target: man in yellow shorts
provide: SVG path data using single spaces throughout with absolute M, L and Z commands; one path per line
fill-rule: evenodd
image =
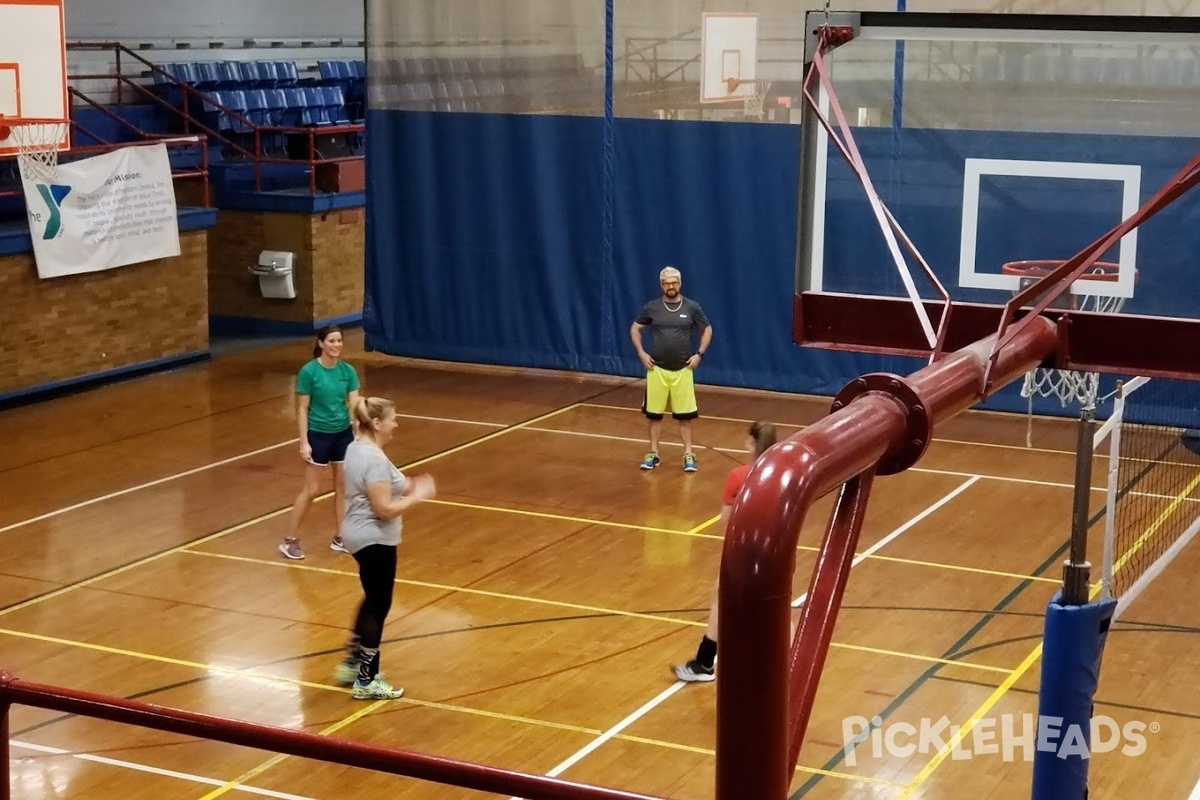
M 643 470 L 654 469 L 660 462 L 658 451 L 662 419 L 668 408 L 679 424 L 684 447 L 683 469 L 688 472 L 696 472 L 697 464 L 692 445 L 691 423 L 698 415 L 693 376 L 711 341 L 712 327 L 699 304 L 681 294 L 681 274 L 678 269 L 668 266 L 659 273 L 662 297 L 651 301 L 642 308 L 631 328 L 631 336 L 636 353 L 647 370 L 646 392 L 642 409 L 649 422 L 650 451 L 641 464 Z M 642 331 L 647 328 L 651 331 L 650 351 L 644 349 Z M 694 336 L 699 332 L 699 344 L 693 349 Z

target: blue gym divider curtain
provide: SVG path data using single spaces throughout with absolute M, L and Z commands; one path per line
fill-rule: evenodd
M 792 344 L 792 307 L 799 185 L 799 129 L 779 105 L 763 121 L 723 120 L 705 107 L 692 119 L 672 119 L 671 108 L 694 106 L 694 84 L 680 81 L 698 44 L 699 0 L 650 4 L 552 0 L 515 0 L 478 6 L 478 18 L 450 13 L 434 0 L 368 0 L 367 264 L 363 319 L 369 347 L 389 354 L 637 376 L 641 372 L 627 335 L 639 306 L 659 294 L 657 272 L 669 263 L 683 272 L 684 293 L 702 303 L 715 328 L 714 344 L 696 379 L 706 383 L 831 395 L 864 371 L 912 372 L 919 360 L 805 349 Z M 955 288 L 962 184 L 938 178 L 950 162 L 972 156 L 1029 158 L 1041 153 L 1142 165 L 1145 195 L 1184 161 L 1196 142 L 1185 138 L 926 128 L 913 95 L 906 94 L 904 126 L 855 129 L 878 188 L 958 299 L 979 299 Z M 1200 289 L 1186 268 L 1200 243 L 1200 201 L 1186 199 L 1169 219 L 1148 223 L 1139 240 L 1139 257 L 1167 277 L 1141 285 L 1131 312 L 1195 315 Z M 870 220 L 861 188 L 831 156 L 826 231 L 828 276 L 853 290 L 855 274 L 894 274 L 877 228 Z M 1046 223 L 1051 238 L 1070 226 L 1091 229 L 1088 204 L 1112 206 L 1111 188 L 1092 181 L 1097 190 Z M 779 51 L 769 57 L 780 70 L 777 91 L 795 95 L 802 54 Z M 1015 231 L 1008 237 L 1000 225 L 980 234 L 981 261 L 1003 262 L 986 251 L 1038 231 Z M 1026 192 L 1035 218 L 1039 186 L 995 180 L 983 188 L 1021 200 Z M 759 11 L 769 30 L 799 30 L 804 11 Z M 1025 410 L 1015 384 L 987 402 L 990 408 Z M 1064 413 L 1056 399 L 1035 404 L 1037 411 Z M 891 55 L 879 69 L 892 75 Z

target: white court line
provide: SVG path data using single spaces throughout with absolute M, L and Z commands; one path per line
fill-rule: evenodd
M 678 681 L 638 709 L 549 771 L 545 776 L 553 778 L 557 777 L 649 712 L 685 686 L 683 681 Z M 512 797 L 508 800 L 523 800 L 517 797 Z
M 1198 780 L 1196 784 L 1188 798 L 1188 800 L 1200 800 L 1200 780 Z
M 83 753 L 73 753 L 64 749 L 10 740 L 10 746 L 53 755 L 66 755 L 76 759 L 158 775 L 210 786 L 224 786 L 227 782 L 190 774 L 163 769 L 146 765 Z M 238 785 L 232 788 L 246 793 L 285 800 L 312 800 L 312 798 L 242 785 Z
M 298 437 L 178 473 L 101 496 L 5 526 L 0 528 L 0 534 L 22 527 L 128 494 L 229 464 L 239 460 L 252 457 L 274 449 L 298 443 Z M 498 428 L 506 427 L 505 423 L 497 423 L 405 414 L 399 414 L 395 416 L 418 420 L 475 425 Z
M 242 454 L 121 490 L 85 501 L 2 527 L 0 527 L 0 534 L 20 527 L 51 518 L 98 503 L 208 470 L 225 465 L 288 445 L 298 443 L 298 437 L 261 448 L 257 450 Z
M 298 443 L 299 439 L 290 439 L 275 444 L 188 470 L 107 494 L 18 522 L 6 525 L 0 529 L 0 534 L 38 522 L 55 517 L 128 494 L 209 470 L 266 452 Z M 639 443 L 645 439 L 608 434 L 529 426 L 525 430 L 542 433 L 554 433 L 582 437 Z M 413 414 L 397 414 L 405 419 L 429 422 L 445 422 L 451 425 L 473 425 L 491 428 L 510 427 L 502 422 L 483 422 L 479 420 L 457 420 L 450 417 Z M 1072 483 L 1044 481 L 999 475 L 979 475 L 985 480 L 1074 489 Z M 910 471 L 935 475 L 958 475 L 964 477 L 975 477 L 970 474 L 949 470 L 912 467 Z M 710 450 L 729 453 L 743 453 L 750 452 L 732 447 L 719 447 L 696 445 L 696 450 Z M 662 445 L 677 447 L 684 445 L 675 441 L 662 441 Z M 1092 487 L 1092 492 L 1105 492 L 1105 487 Z M 1159 495 L 1136 493 L 1140 497 L 1159 497 Z M 620 408 L 616 407 L 598 407 L 594 404 L 583 403 L 596 408 Z M 961 443 L 983 445 L 984 443 Z
M 975 475 L 909 520 L 896 529 L 887 536 L 881 539 L 865 551 L 854 558 L 850 568 L 857 566 L 884 546 L 892 541 L 953 499 L 981 479 L 982 476 Z M 807 591 L 791 603 L 793 608 L 800 608 L 807 596 Z
M 556 777 L 588 755 L 677 692 L 686 684 L 682 680 L 676 682 L 562 762 L 547 774 L 547 777 Z M 852 563 L 852 568 L 885 545 L 892 541 L 939 508 L 980 480 L 982 476 L 972 476 L 968 480 L 892 532 L 861 555 L 857 556 Z M 807 591 L 793 601 L 792 606 L 799 607 L 807 597 Z M 521 800 L 514 797 L 509 800 Z

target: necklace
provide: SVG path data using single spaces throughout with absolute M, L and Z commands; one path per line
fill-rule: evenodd
M 681 296 L 678 304 L 675 308 L 671 308 L 664 297 L 662 301 L 663 305 L 665 309 L 672 313 L 678 312 L 682 306 L 683 300 Z

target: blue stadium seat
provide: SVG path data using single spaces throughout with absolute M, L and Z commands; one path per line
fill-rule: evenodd
M 238 88 L 242 83 L 242 78 L 240 69 L 235 62 L 222 61 L 216 63 L 216 67 L 219 84 L 223 88 Z
M 194 72 L 194 80 L 188 81 L 201 90 L 206 90 L 214 88 L 218 86 L 222 83 L 217 64 L 213 62 L 196 62 L 196 64 L 188 65 Z
M 225 99 L 225 104 L 228 109 L 236 113 L 244 119 L 230 118 L 229 125 L 232 130 L 239 133 L 246 133 L 252 129 L 242 120 L 248 119 L 250 112 L 248 106 L 247 92 L 241 90 L 223 91 L 222 95 Z
M 266 103 L 267 114 L 266 116 L 267 122 L 265 123 L 274 126 L 282 126 L 284 114 L 288 107 L 288 100 L 284 89 L 272 88 L 263 90 Z
M 281 127 L 300 127 L 303 123 L 304 113 L 308 106 L 306 94 L 301 87 L 290 87 L 282 90 L 284 94 L 284 107 L 280 123 Z
M 432 107 L 434 99 L 434 86 L 428 83 L 412 84 L 413 96 L 412 108 L 418 110 L 427 110 Z
M 257 126 L 270 124 L 268 112 L 269 108 L 265 90 L 257 89 L 243 91 L 245 102 L 246 116 L 251 123 Z
M 325 105 L 325 98 L 320 87 L 312 86 L 306 86 L 302 88 L 305 104 L 301 116 L 301 124 L 305 126 L 312 126 L 327 125 L 329 120 Z
M 294 61 L 289 62 L 275 62 L 278 85 L 286 87 L 296 85 L 299 79 L 298 74 L 298 70 Z
M 257 77 L 258 84 L 264 88 L 276 88 L 279 84 L 277 69 L 275 62 L 269 61 L 259 61 L 254 64 Z

